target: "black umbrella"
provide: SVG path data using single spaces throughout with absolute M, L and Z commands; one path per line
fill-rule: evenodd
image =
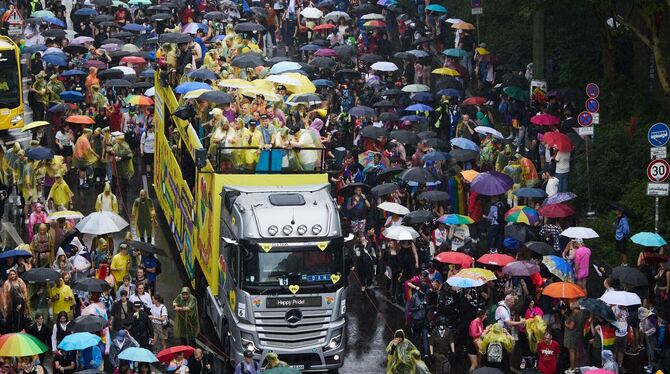
M 380 61 L 384 61 L 383 57 L 379 55 L 370 53 L 360 55 L 359 60 L 360 60 L 364 61 L 370 64 L 373 64 Z
M 372 4 L 368 3 L 363 4 L 353 8 L 350 13 L 364 14 L 373 13 L 378 10 L 378 7 Z
M 388 100 L 382 100 L 377 102 L 376 102 L 371 106 L 374 108 L 392 108 L 398 106 L 392 102 Z
M 113 79 L 122 79 L 124 75 L 123 71 L 116 69 L 107 69 L 99 72 L 98 72 L 96 76 L 100 79 L 104 81 L 104 80 Z
M 234 30 L 236 32 L 247 32 L 260 31 L 264 31 L 265 27 L 257 23 L 251 22 L 245 22 L 235 25 Z
M 329 57 L 315 57 L 309 64 L 313 66 L 314 67 L 324 69 L 329 68 L 336 64 L 335 60 Z
M 396 88 L 391 88 L 393 89 L 387 89 L 383 91 L 382 90 L 381 96 L 384 97 L 389 97 L 403 95 L 404 93 L 406 93 L 401 90 Z
M 291 61 L 291 59 L 287 57 L 283 56 L 276 56 L 267 60 L 267 62 L 268 66 L 272 66 L 280 62 L 287 61 Z
M 433 174 L 428 170 L 422 167 L 412 167 L 400 173 L 399 178 L 405 182 L 422 183 L 427 183 L 436 182 L 437 180 Z
M 592 314 L 599 317 L 605 321 L 614 322 L 616 321 L 616 317 L 611 307 L 601 300 L 592 298 L 584 298 L 579 301 L 580 308 L 586 310 Z
M 33 147 L 28 149 L 25 153 L 26 157 L 33 160 L 50 160 L 54 158 L 54 153 L 51 149 L 41 146 Z
M 118 30 L 119 26 L 116 22 L 112 21 L 103 21 L 99 23 L 98 22 L 98 26 L 102 27 L 117 28 Z
M 48 112 L 53 113 L 58 113 L 65 112 L 71 109 L 67 104 L 63 103 L 59 103 L 54 105 L 48 109 Z
M 171 1 L 163 3 L 163 5 L 169 8 L 180 9 L 185 7 L 186 5 L 185 1 L 181 0 L 171 0 Z
M 150 18 L 151 21 L 162 21 L 171 20 L 173 16 L 169 13 L 159 13 L 152 15 Z M 183 34 L 186 35 L 188 34 Z
M 81 45 L 69 45 L 64 48 L 65 53 L 66 52 L 72 54 L 80 53 L 84 54 L 88 52 L 88 49 L 85 47 Z
M 646 286 L 648 285 L 648 280 L 646 276 L 641 271 L 634 267 L 624 266 L 618 266 L 613 268 L 611 274 L 612 278 L 619 280 L 620 282 L 633 287 Z
M 408 225 L 413 225 L 422 224 L 433 220 L 437 218 L 436 214 L 429 210 L 422 209 L 414 211 L 409 213 L 403 217 L 403 224 Z
M 369 185 L 362 183 L 352 183 L 342 187 L 338 193 L 338 194 L 342 196 L 347 197 L 352 196 L 356 188 L 361 188 L 363 194 L 369 194 L 371 189 Z
M 87 332 L 91 333 L 100 331 L 107 327 L 108 323 L 106 319 L 102 317 L 95 315 L 82 315 L 69 322 L 67 325 L 66 330 L 72 332 Z
M 436 132 L 432 131 L 422 131 L 417 134 L 418 137 L 423 140 L 431 138 L 437 138 L 438 136 L 438 134 Z
M 63 30 L 57 29 L 47 29 L 49 30 L 42 31 L 41 34 L 43 37 L 52 38 L 61 38 L 65 36 L 66 34 L 67 33 Z
M 376 186 L 371 189 L 371 193 L 376 197 L 381 197 L 392 193 L 398 190 L 399 186 L 395 183 L 384 183 Z
M 397 130 L 391 132 L 389 137 L 396 140 L 401 143 L 406 144 L 411 144 L 413 145 L 419 143 L 420 139 L 416 134 L 410 131 L 406 130 Z
M 333 77 L 337 80 L 356 79 L 357 79 L 361 77 L 361 73 L 358 71 L 351 69 L 343 69 L 334 73 Z
M 437 138 L 430 138 L 428 139 L 424 139 L 423 142 L 428 146 L 432 148 L 436 148 L 444 150 L 447 150 L 451 148 L 451 145 L 447 142 L 441 139 Z
M 162 4 L 158 4 L 156 5 L 152 5 L 147 8 L 149 11 L 156 12 L 170 13 L 170 8 Z
M 193 79 L 202 81 L 207 80 L 211 80 L 213 81 L 218 79 L 218 76 L 213 72 L 205 68 L 200 68 L 187 73 L 188 77 Z
M 159 43 L 173 43 L 178 44 L 191 42 L 192 38 L 189 34 L 172 32 L 168 33 L 160 34 L 158 39 Z
M 525 242 L 537 239 L 536 238 L 536 234 L 526 225 L 521 223 L 513 223 L 513 224 L 506 226 L 504 230 L 505 237 L 510 237 L 520 242 Z
M 634 217 L 635 213 L 630 209 L 622 204 L 612 201 L 608 201 L 608 206 L 615 210 L 619 210 L 623 212 L 626 216 L 630 217 Z
M 329 45 L 331 44 L 327 41 L 322 39 L 315 39 L 309 44 L 319 45 L 317 46 L 326 47 L 324 46 Z
M 94 278 L 85 278 L 76 282 L 72 287 L 73 289 L 88 292 L 102 292 L 105 290 L 110 288 L 110 285 L 105 281 L 100 279 Z
M 115 20 L 113 19 L 115 18 L 111 15 L 105 14 L 100 14 L 102 15 L 98 15 L 91 18 L 91 21 L 98 24 L 102 22 L 111 21 Z
M 113 5 L 113 4 L 112 0 L 93 0 L 92 3 L 97 6 L 102 7 L 108 7 Z
M 108 88 L 117 88 L 121 87 L 130 88 L 132 87 L 132 83 L 129 81 L 125 79 L 112 79 L 107 81 L 103 84 L 103 85 Z
M 60 272 L 50 268 L 33 268 L 21 274 L 21 278 L 25 281 L 31 283 L 54 282 L 62 276 Z
M 109 55 L 112 59 L 116 59 L 118 60 L 124 57 L 132 55 L 131 54 L 131 52 L 123 50 L 117 50 L 109 53 Z
M 158 255 L 165 256 L 166 254 L 164 250 L 150 243 L 139 241 L 134 240 L 129 243 L 130 247 L 136 250 L 138 250 L 149 253 Z
M 471 150 L 459 149 L 454 149 L 449 152 L 449 153 L 451 157 L 457 161 L 462 162 L 469 161 L 475 159 L 479 156 L 479 153 L 475 151 Z
M 361 130 L 360 135 L 367 138 L 372 139 L 376 139 L 378 138 L 387 136 L 387 131 L 383 128 L 370 125 L 368 125 Z
M 350 109 L 348 113 L 353 116 L 358 117 L 370 116 L 375 116 L 376 114 L 376 110 L 372 108 L 365 106 L 355 106 Z M 370 127 L 374 127 L 372 126 L 368 126 L 365 128 Z M 384 136 L 386 132 L 384 129 Z
M 555 255 L 556 251 L 555 251 L 554 247 L 544 242 L 536 241 L 530 241 L 526 243 L 525 242 L 525 246 L 532 251 L 538 254 L 543 256 L 548 255 Z
M 433 202 L 445 201 L 449 199 L 450 195 L 446 192 L 440 191 L 426 191 L 418 195 L 418 199 Z
M 520 70 L 516 65 L 512 64 L 502 64 L 504 65 L 500 65 L 496 66 L 494 70 L 497 71 L 518 71 Z
M 246 53 L 241 55 L 237 56 L 232 60 L 231 65 L 236 67 L 243 68 L 254 68 L 258 66 L 262 66 L 264 63 L 263 59 L 259 55 L 252 53 Z
M 264 8 L 255 6 L 250 8 L 253 13 L 257 16 L 264 18 L 268 16 L 268 14 L 266 10 Z
M 211 91 L 201 94 L 198 98 L 199 100 L 203 100 L 211 102 L 217 104 L 229 104 L 233 102 L 233 97 L 229 94 L 225 93 L 221 91 Z
M 343 57 L 348 56 L 352 56 L 356 54 L 356 50 L 353 46 L 347 45 L 339 45 L 332 48 L 334 49 L 338 56 Z M 314 42 L 311 43 L 314 44 Z
M 115 38 L 119 38 L 119 39 L 132 37 L 136 36 L 132 33 L 127 31 L 121 31 L 110 35 L 110 37 Z
M 150 88 L 154 86 L 153 82 L 134 82 L 132 86 L 133 89 L 146 89 Z
M 399 116 L 394 112 L 382 112 L 384 113 L 380 113 L 379 118 L 380 121 L 388 122 L 397 121 L 399 120 Z
M 88 369 L 84 370 L 75 372 L 75 374 L 105 374 L 105 372 L 103 371 L 98 370 L 94 369 Z
M 226 17 L 224 13 L 222 12 L 217 11 L 213 11 L 205 14 L 204 17 L 205 19 L 213 21 L 218 21 L 223 19 Z
M 444 89 L 453 88 L 451 89 L 463 90 L 463 84 L 455 78 L 453 77 L 447 77 L 439 79 L 438 79 L 436 83 L 436 87 L 437 91 Z
M 404 52 L 398 52 L 394 54 L 393 57 L 404 60 L 412 60 L 416 59 L 416 56 L 410 53 Z

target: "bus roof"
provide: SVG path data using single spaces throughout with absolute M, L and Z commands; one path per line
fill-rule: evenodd
M 7 36 L 2 35 L 1 37 L 0 35 L 0 50 L 11 50 L 17 47 L 17 46 L 12 39 Z

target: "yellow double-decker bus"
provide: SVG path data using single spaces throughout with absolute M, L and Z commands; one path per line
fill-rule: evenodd
M 22 84 L 22 80 L 20 56 L 20 49 L 12 39 L 7 36 L 0 36 L 0 130 L 6 130 L 23 127 L 24 123 L 24 102 Z

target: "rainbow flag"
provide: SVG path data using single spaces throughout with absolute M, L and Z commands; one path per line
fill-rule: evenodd
M 616 339 L 615 330 L 612 326 L 601 325 L 601 334 L 602 346 L 602 350 L 609 350 L 614 352 L 615 340 Z

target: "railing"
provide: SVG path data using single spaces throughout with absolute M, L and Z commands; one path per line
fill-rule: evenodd
M 302 148 L 294 147 L 290 148 L 270 147 L 226 147 L 219 145 L 214 152 L 210 152 L 208 156 L 216 173 L 233 174 L 309 174 L 326 172 L 326 160 L 327 152 L 325 148 L 318 148 L 308 147 Z

